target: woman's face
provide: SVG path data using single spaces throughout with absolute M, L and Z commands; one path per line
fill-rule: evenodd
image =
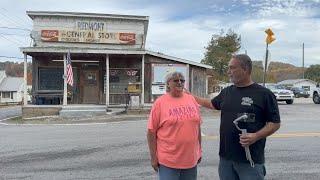
M 169 88 L 169 92 L 178 93 L 182 93 L 184 88 L 185 79 L 183 77 L 179 76 L 176 76 L 171 79 L 170 80 L 168 83 Z

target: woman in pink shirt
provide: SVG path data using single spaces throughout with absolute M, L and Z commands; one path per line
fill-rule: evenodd
M 201 131 L 200 127 L 201 121 L 199 106 L 193 96 L 184 92 L 184 87 L 185 79 L 181 72 L 174 72 L 167 75 L 166 79 L 167 93 L 158 98 L 154 103 L 149 116 L 147 136 L 151 160 L 151 164 L 154 170 L 158 172 L 160 180 L 197 180 L 197 165 L 201 159 Z

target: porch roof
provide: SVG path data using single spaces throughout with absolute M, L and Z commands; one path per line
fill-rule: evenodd
M 164 54 L 159 52 L 155 52 L 147 50 L 129 50 L 113 49 L 93 48 L 78 48 L 58 47 L 21 47 L 20 50 L 28 55 L 30 55 L 33 53 L 67 53 L 70 49 L 70 53 L 97 54 L 134 54 L 149 55 L 169 60 L 186 64 L 188 64 L 208 69 L 209 69 L 213 68 L 211 66 L 200 63 L 193 61 L 175 57 Z

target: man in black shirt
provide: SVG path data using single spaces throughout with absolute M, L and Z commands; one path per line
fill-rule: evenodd
M 234 84 L 222 90 L 219 95 L 211 100 L 206 99 L 195 96 L 195 98 L 200 105 L 214 109 L 221 110 L 220 139 L 220 147 L 219 154 L 220 158 L 219 167 L 219 176 L 221 180 L 263 180 L 266 173 L 264 164 L 265 160 L 264 151 L 267 136 L 269 136 L 275 132 L 280 128 L 280 118 L 278 106 L 275 96 L 270 90 L 253 82 L 251 78 L 252 64 L 250 57 L 244 54 L 240 54 L 232 57 L 229 63 L 227 72 L 231 82 Z M 242 133 L 235 127 L 233 121 L 243 114 L 248 114 L 252 116 L 254 122 L 239 122 L 239 127 L 242 129 L 247 129 L 247 134 L 238 136 Z M 245 147 L 249 147 L 251 156 L 254 163 L 254 167 L 251 166 L 250 163 L 246 157 Z

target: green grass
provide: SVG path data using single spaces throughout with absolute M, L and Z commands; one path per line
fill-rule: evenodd
M 20 115 L 19 117 L 15 117 L 7 120 L 6 122 L 8 123 L 23 124 L 24 124 L 24 121 Z

